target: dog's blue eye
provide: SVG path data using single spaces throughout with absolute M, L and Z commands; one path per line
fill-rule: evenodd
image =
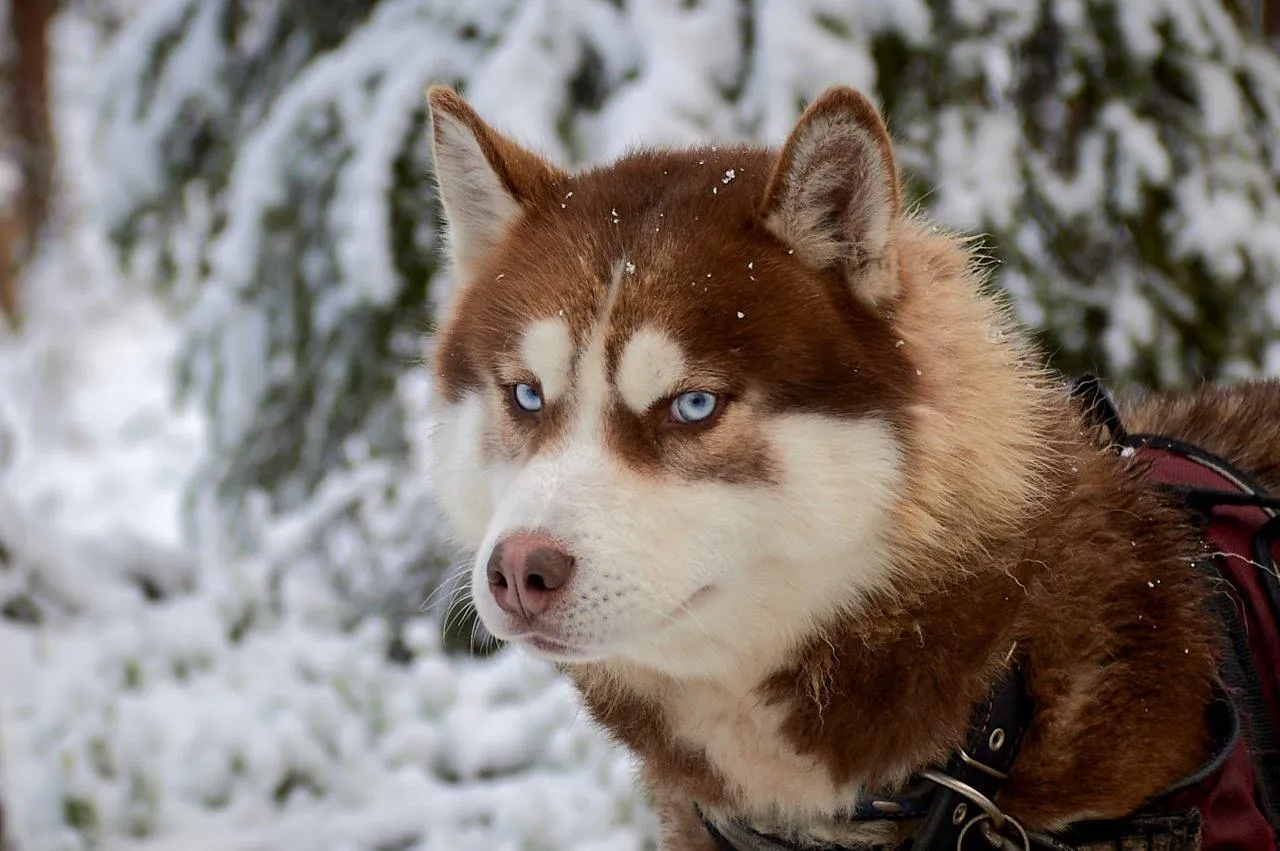
M 513 391 L 513 397 L 516 404 L 521 410 L 532 413 L 540 411 L 543 406 L 543 401 L 539 391 L 534 385 L 527 383 L 515 384 Z
M 689 391 L 675 397 L 671 405 L 671 415 L 674 420 L 681 423 L 692 424 L 704 421 L 710 417 L 715 411 L 717 406 L 717 398 L 714 394 L 704 391 Z

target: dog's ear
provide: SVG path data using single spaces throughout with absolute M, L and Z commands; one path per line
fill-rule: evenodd
M 832 87 L 807 107 L 785 144 L 765 190 L 762 211 L 766 225 L 805 262 L 818 269 L 838 269 L 844 273 L 856 295 L 871 306 L 880 306 L 896 296 L 899 288 L 892 237 L 902 210 L 902 193 L 890 136 L 875 106 L 864 95 L 848 87 Z
M 524 208 L 547 198 L 555 183 L 568 178 L 566 174 L 541 157 L 523 148 L 488 126 L 470 106 L 451 88 L 435 84 L 428 90 L 427 97 L 430 106 L 435 173 L 448 227 L 449 244 L 462 279 L 470 278 L 485 255 L 495 248 Z

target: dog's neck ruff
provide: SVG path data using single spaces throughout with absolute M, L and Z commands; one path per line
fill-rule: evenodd
M 1214 701 L 1205 710 L 1212 748 L 1201 768 L 1152 799 L 1150 804 L 1122 819 L 1077 822 L 1059 834 L 1029 833 L 997 807 L 998 795 L 1014 765 L 1024 731 L 1030 726 L 1034 710 L 1017 664 L 1008 669 L 973 716 L 964 747 L 957 749 L 945 767 L 922 772 L 901 795 L 870 798 L 841 816 L 849 822 L 911 821 L 919 828 L 897 845 L 898 851 L 965 851 L 969 849 L 1099 851 L 1126 848 L 1198 849 L 1206 841 L 1248 837 L 1245 845 L 1227 843 L 1230 847 L 1269 848 L 1280 834 L 1280 777 L 1268 776 L 1265 768 L 1280 750 L 1276 733 L 1265 725 L 1269 714 L 1242 623 L 1230 598 L 1224 595 L 1221 614 L 1227 646 Z M 1208 539 L 1230 553 L 1215 511 L 1251 511 L 1259 515 L 1243 526 L 1254 534 L 1248 547 L 1236 541 L 1236 550 L 1251 550 L 1252 563 L 1275 571 L 1274 547 L 1280 546 L 1280 499 L 1225 461 L 1196 447 L 1161 437 L 1127 434 L 1107 390 L 1093 377 L 1075 383 L 1071 394 L 1082 403 L 1089 423 L 1107 433 L 1107 443 L 1122 458 L 1151 465 L 1150 479 L 1208 521 Z M 769 834 L 740 820 L 702 813 L 703 823 L 719 851 L 885 851 L 885 844 L 835 845 L 822 841 L 804 842 Z M 1280 583 L 1264 574 L 1258 594 L 1267 596 L 1280 618 Z M 1217 577 L 1222 553 L 1208 553 L 1198 567 Z M 1262 775 L 1254 774 L 1251 763 L 1263 767 Z M 1225 795 L 1214 795 L 1217 785 L 1226 789 Z

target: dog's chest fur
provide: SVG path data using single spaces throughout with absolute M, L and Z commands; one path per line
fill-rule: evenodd
M 732 778 L 726 790 L 736 810 L 760 819 L 773 819 L 781 812 L 796 814 L 796 802 L 803 802 L 813 816 L 828 814 L 850 806 L 857 798 L 857 784 L 836 784 L 827 766 L 813 756 L 799 753 L 782 731 L 788 709 L 753 691 L 736 691 L 711 683 L 672 687 L 665 699 L 667 723 L 672 738 L 704 753 L 712 768 L 725 778 Z
M 854 844 L 894 843 L 900 839 L 897 825 L 888 822 L 851 822 L 843 816 L 860 798 L 863 785 L 859 778 L 836 779 L 829 763 L 803 749 L 787 730 L 795 705 L 769 696 L 766 688 L 735 688 L 705 681 L 680 683 L 631 670 L 626 691 L 619 692 L 590 676 L 578 678 L 592 711 L 642 757 L 648 785 L 664 794 L 676 793 L 676 800 L 695 801 L 707 816 L 747 820 L 760 830 L 801 843 Z M 695 838 L 701 831 L 695 820 L 689 834 Z M 696 841 L 690 848 L 703 848 Z

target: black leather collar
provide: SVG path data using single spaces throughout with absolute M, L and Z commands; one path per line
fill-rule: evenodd
M 979 828 L 985 822 L 998 832 L 1008 835 L 1010 826 L 1022 831 L 999 811 L 995 802 L 1015 762 L 1024 735 L 1031 722 L 1033 707 L 1019 666 L 1014 666 L 996 683 L 988 699 L 973 717 L 965 747 L 956 751 L 942 773 L 926 772 L 924 776 L 937 784 L 936 794 L 913 844 L 914 849 L 960 848 L 962 835 Z

